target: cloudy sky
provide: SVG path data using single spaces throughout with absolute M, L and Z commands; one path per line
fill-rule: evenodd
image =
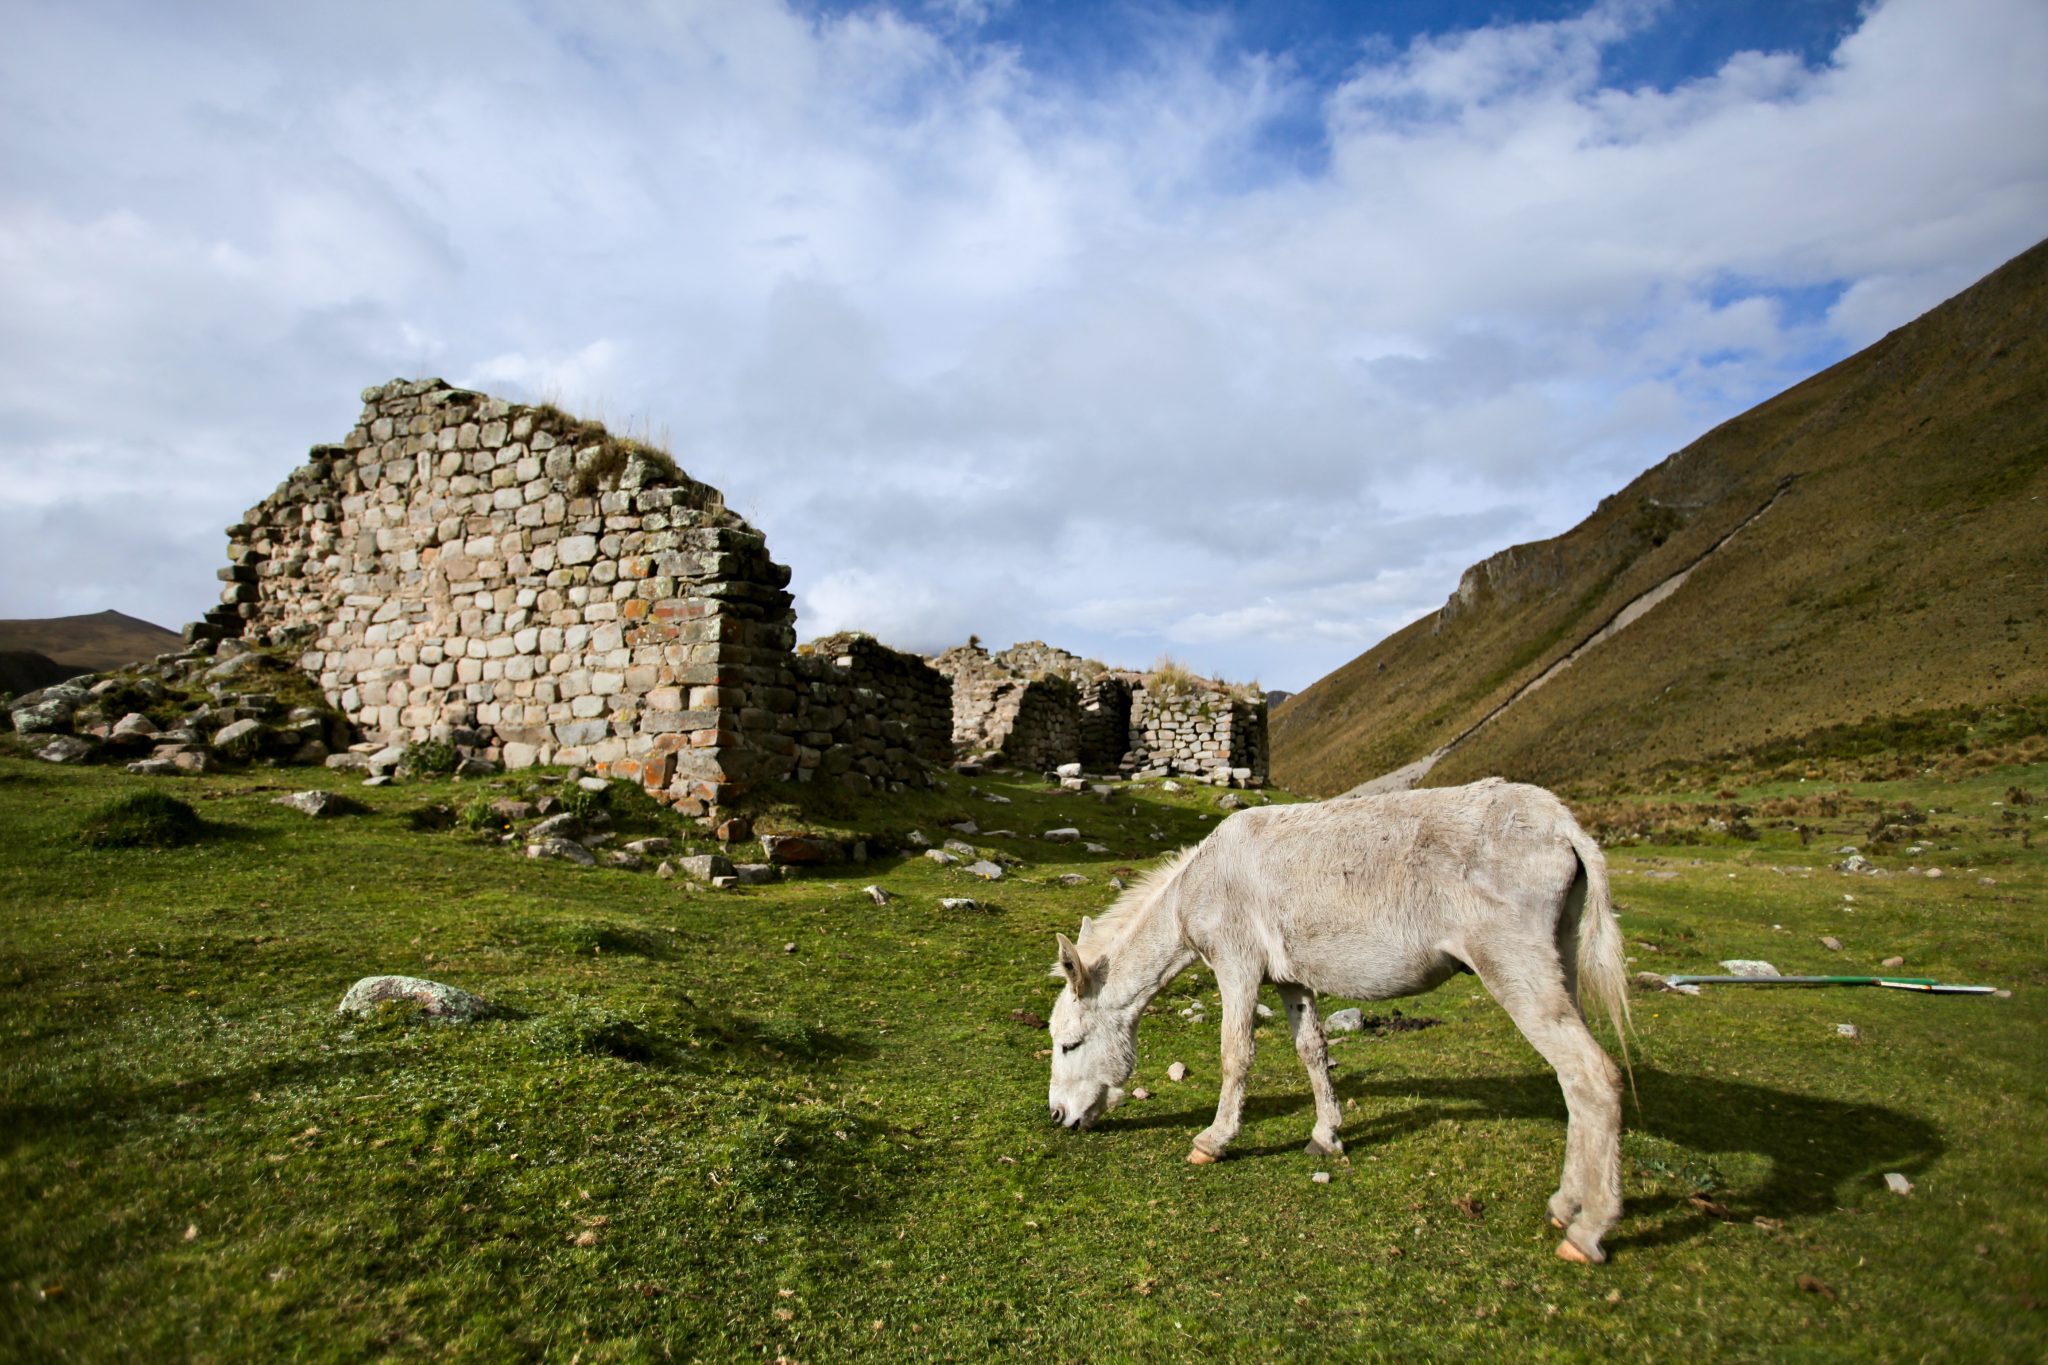
M 690 473 L 722 488 L 793 568 L 802 635 L 860 627 L 904 648 L 1039 637 L 1127 665 L 1170 651 L 1198 669 L 1296 690 L 1442 601 L 1465 565 L 1504 545 L 1562 531 L 1628 478 L 1712 425 L 1905 322 L 2048 233 L 2048 6 L 2037 0 L 1555 0 L 1208 3 L 901 0 L 893 5 L 737 0 L 120 4 L 0 1 L 0 618 L 118 609 L 176 627 L 211 604 L 225 526 L 355 418 L 363 385 L 423 374 L 564 407 L 666 443 Z

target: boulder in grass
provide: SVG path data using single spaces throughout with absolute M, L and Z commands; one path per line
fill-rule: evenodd
M 47 762 L 62 764 L 77 764 L 89 761 L 98 750 L 99 746 L 95 740 L 81 736 L 59 734 L 48 737 L 46 741 L 34 748 L 35 756 Z
M 1081 833 L 1078 828 L 1070 827 L 1046 830 L 1043 837 L 1046 841 L 1058 843 L 1074 843 L 1081 841 Z
M 307 790 L 277 798 L 275 803 L 291 808 L 311 818 L 331 817 L 361 812 L 365 807 L 360 803 L 333 792 L 318 790 Z
M 39 701 L 23 705 L 19 703 L 10 711 L 14 730 L 22 735 L 43 734 L 62 734 L 70 730 L 78 702 L 66 695 L 50 695 L 47 689 Z
M 239 761 L 247 761 L 257 756 L 269 741 L 271 730 L 261 722 L 251 717 L 230 723 L 215 733 L 211 741 L 212 747 L 226 757 Z
M 736 876 L 733 864 L 722 854 L 708 854 L 681 857 L 674 860 L 675 869 L 698 881 L 712 882 L 719 878 Z
M 773 864 L 739 864 L 734 866 L 734 875 L 739 885 L 762 885 L 774 883 L 779 879 L 779 871 Z
M 992 862 L 984 860 L 968 865 L 964 870 L 969 874 L 988 881 L 998 881 L 1004 876 L 1003 868 Z
M 158 741 L 159 727 L 145 715 L 139 712 L 127 714 L 114 724 L 108 736 L 108 742 L 111 747 L 129 750 L 151 749 Z
M 565 812 L 544 818 L 528 831 L 529 839 L 539 841 L 555 838 L 574 839 L 582 833 L 582 821 L 574 813 Z
M 812 835 L 763 835 L 760 841 L 770 862 L 779 865 L 805 865 L 829 862 L 838 859 L 839 849 L 835 842 Z
M 491 1013 L 493 1007 L 482 998 L 456 987 L 425 979 L 399 975 L 363 977 L 349 989 L 338 1006 L 337 1013 L 368 1015 L 385 1003 L 410 1001 L 429 1019 L 449 1023 L 465 1023 Z
M 573 840 L 560 837 L 549 837 L 527 844 L 526 853 L 527 858 L 549 858 L 572 862 L 580 866 L 595 866 L 596 859 L 589 849 Z

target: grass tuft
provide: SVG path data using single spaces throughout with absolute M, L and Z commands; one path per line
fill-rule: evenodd
M 142 790 L 119 797 L 95 809 L 79 826 L 78 841 L 89 848 L 172 848 L 199 842 L 209 831 L 209 826 L 188 803 L 157 790 Z

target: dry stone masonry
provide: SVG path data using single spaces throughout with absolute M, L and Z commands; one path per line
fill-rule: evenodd
M 662 452 L 546 406 L 519 405 L 433 380 L 397 381 L 364 391 L 361 418 L 339 444 L 317 446 L 281 486 L 232 528 L 220 604 L 187 632 L 195 639 L 287 647 L 354 728 L 385 743 L 444 739 L 474 762 L 583 764 L 612 777 L 630 778 L 687 814 L 708 814 L 750 785 L 777 780 L 832 781 L 858 792 L 926 783 L 932 767 L 971 753 L 1043 770 L 1065 765 L 1262 783 L 1266 777 L 1265 705 L 1209 683 L 1178 692 L 1034 641 L 993 656 L 973 642 L 927 661 L 858 635 L 837 635 L 797 649 L 788 569 L 772 560 L 762 535 Z

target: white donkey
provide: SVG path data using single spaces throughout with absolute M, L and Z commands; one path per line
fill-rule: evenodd
M 1131 887 L 1099 921 L 1083 921 L 1078 944 L 1058 935 L 1059 971 L 1067 983 L 1052 1012 L 1051 1117 L 1065 1127 L 1087 1129 L 1118 1101 L 1135 1066 L 1137 1027 L 1147 1002 L 1198 957 L 1215 972 L 1222 1002 L 1222 1089 L 1214 1122 L 1195 1138 L 1189 1162 L 1214 1163 L 1238 1133 L 1260 983 L 1272 980 L 1282 996 L 1317 1107 L 1309 1153 L 1339 1154 L 1341 1112 L 1328 1070 L 1316 993 L 1378 1001 L 1426 992 L 1462 970 L 1475 973 L 1559 1076 L 1569 1112 L 1562 1184 L 1548 1203 L 1552 1222 L 1567 1232 L 1557 1254 L 1582 1264 L 1604 1261 L 1600 1240 L 1620 1216 L 1620 1075 L 1591 1034 L 1577 1004 L 1582 991 L 1624 1032 L 1629 1018 L 1622 942 L 1611 911 L 1604 857 L 1561 802 L 1544 789 L 1490 779 L 1472 785 L 1242 811 Z

